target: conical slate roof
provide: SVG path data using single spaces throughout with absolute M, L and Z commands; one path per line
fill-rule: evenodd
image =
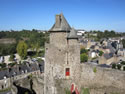
M 70 32 L 67 37 L 69 39 L 77 39 L 78 38 L 77 33 L 77 32 L 73 27 L 70 31 Z
M 62 13 L 58 15 L 56 15 L 56 21 L 54 25 L 53 26 L 49 31 L 70 31 L 71 27 L 70 26 L 66 20 Z

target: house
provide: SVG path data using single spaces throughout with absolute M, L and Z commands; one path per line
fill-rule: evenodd
M 99 59 L 99 64 L 105 64 L 109 65 L 114 62 L 116 62 L 114 63 L 118 62 L 118 57 L 116 55 L 115 57 L 113 53 L 104 53 Z

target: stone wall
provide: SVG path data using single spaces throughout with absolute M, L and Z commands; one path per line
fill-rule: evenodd
M 52 44 L 58 47 L 60 47 L 65 46 L 67 42 L 67 38 L 65 37 L 67 37 L 67 33 L 63 32 L 54 32 L 52 33 L 51 31 L 50 36 L 50 44 Z
M 10 79 L 6 79 L 8 78 L 1 80 L 0 81 L 0 90 L 5 89 L 10 87 Z
M 68 79 L 59 80 L 59 79 L 54 81 L 57 83 L 55 83 L 56 89 L 58 93 L 56 94 L 65 94 L 65 92 L 66 88 L 70 89 L 72 83 L 75 83 L 78 88 L 78 89 L 80 92 L 80 94 L 82 94 L 82 89 L 85 88 L 89 88 L 90 94 L 106 94 L 104 93 L 109 94 L 125 94 L 125 72 L 117 70 L 111 69 L 103 68 L 88 64 L 80 64 L 79 68 L 77 69 L 81 71 L 79 74 L 75 74 L 77 75 L 76 77 L 78 78 L 74 79 L 72 79 L 66 80 Z

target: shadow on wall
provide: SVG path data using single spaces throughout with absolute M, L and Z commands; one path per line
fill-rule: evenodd
M 31 87 L 31 90 L 28 89 L 20 86 L 18 85 L 16 85 L 15 81 L 13 84 L 17 89 L 17 94 L 36 94 L 34 90 L 32 89 L 32 85 Z M 31 80 L 31 85 L 33 84 Z

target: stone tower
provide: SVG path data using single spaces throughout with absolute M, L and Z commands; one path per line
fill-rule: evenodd
M 76 78 L 77 80 L 78 78 L 77 73 L 78 75 L 78 71 L 79 73 L 78 69 L 80 62 L 80 47 L 78 43 L 78 39 L 77 34 L 74 28 L 71 28 L 70 26 L 64 17 L 63 14 L 59 14 L 58 16 L 57 14 L 55 19 L 56 19 L 55 23 L 51 29 L 49 30 L 50 34 L 50 40 L 49 44 L 46 44 L 45 47 L 45 73 L 44 80 L 45 84 L 44 89 L 44 94 L 62 94 L 62 93 L 58 91 L 56 84 L 57 79 L 58 80 L 62 81 L 65 80 L 65 81 L 72 80 L 74 83 Z

